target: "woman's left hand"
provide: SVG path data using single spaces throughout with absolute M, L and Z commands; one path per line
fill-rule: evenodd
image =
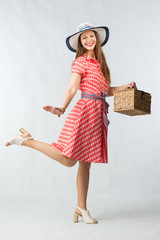
M 134 88 L 137 89 L 136 83 L 134 82 L 132 82 L 126 85 L 126 89 Z
M 53 114 L 58 115 L 60 118 L 60 114 L 61 116 L 65 111 L 65 109 L 63 108 L 59 108 L 51 106 L 47 106 L 49 105 L 45 106 L 44 105 L 43 109 L 52 113 Z

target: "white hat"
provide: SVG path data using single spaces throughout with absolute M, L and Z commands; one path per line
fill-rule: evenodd
M 78 43 L 78 39 L 81 33 L 86 30 L 93 30 L 97 32 L 98 33 L 101 45 L 102 46 L 104 46 L 108 40 L 109 36 L 109 31 L 108 27 L 105 26 L 95 27 L 91 24 L 89 23 L 82 23 L 82 24 L 78 26 L 77 31 L 77 32 L 70 36 L 66 38 L 66 42 L 67 46 L 71 51 L 76 52 Z

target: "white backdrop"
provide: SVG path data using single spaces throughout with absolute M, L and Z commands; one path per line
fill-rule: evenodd
M 0 81 L 1 91 L 0 98 L 1 102 L 0 107 L 1 116 L 0 121 L 1 130 L 0 147 L 0 199 L 1 207 L 0 222 L 3 229 L 0 233 L 1 239 L 54 239 L 63 239 L 66 233 L 71 237 L 81 237 L 89 239 L 99 237 L 103 239 L 129 239 L 159 239 L 160 217 L 160 170 L 159 137 L 160 131 L 159 124 L 160 118 L 159 109 L 160 97 L 159 92 L 160 34 L 159 29 L 160 17 L 159 13 L 160 4 L 158 0 L 151 1 L 147 0 L 116 0 L 82 1 L 65 0 L 61 1 L 51 0 L 0 0 L 0 27 L 1 31 L 0 44 Z M 92 164 L 91 168 L 88 198 L 88 208 L 93 216 L 97 217 L 100 222 L 95 228 L 90 229 L 85 224 L 73 225 L 72 220 L 72 214 L 76 206 L 76 177 L 78 164 L 71 168 L 66 168 L 53 160 L 32 149 L 16 146 L 5 147 L 5 143 L 12 134 L 17 134 L 20 127 L 24 127 L 38 140 L 50 143 L 56 141 L 68 113 L 80 97 L 80 90 L 76 95 L 64 115 L 60 118 L 44 111 L 42 107 L 46 105 L 61 106 L 64 94 L 70 80 L 71 64 L 76 55 L 67 49 L 65 42 L 66 37 L 76 31 L 78 25 L 84 22 L 90 22 L 96 26 L 105 25 L 109 27 L 110 33 L 109 41 L 103 48 L 111 73 L 112 86 L 119 86 L 135 80 L 138 89 L 151 93 L 152 97 L 151 115 L 131 117 L 113 112 L 113 97 L 106 98 L 110 105 L 108 114 L 111 124 L 109 125 L 108 142 L 109 164 Z M 77 236 L 77 229 L 82 230 L 82 235 Z

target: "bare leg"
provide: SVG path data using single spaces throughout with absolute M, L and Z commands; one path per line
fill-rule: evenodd
M 51 158 L 55 160 L 65 166 L 70 167 L 74 166 L 77 162 L 77 161 L 73 159 L 63 155 L 60 150 L 53 146 L 49 144 L 32 139 L 30 139 L 25 141 L 24 141 L 22 145 L 25 146 L 35 149 L 41 152 Z M 32 136 L 28 133 L 29 134 L 23 134 L 22 137 L 28 137 Z
M 86 203 L 87 197 L 88 188 L 89 184 L 89 174 L 91 163 L 83 162 L 79 161 L 79 166 L 77 176 L 77 205 L 81 208 L 85 210 L 87 209 Z M 78 210 L 76 207 L 76 212 L 80 214 L 79 208 Z

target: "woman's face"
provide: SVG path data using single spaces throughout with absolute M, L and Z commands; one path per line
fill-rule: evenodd
M 83 32 L 82 31 L 80 38 L 82 46 L 88 51 L 93 51 L 96 45 L 96 38 L 95 33 L 91 30 L 87 30 Z

